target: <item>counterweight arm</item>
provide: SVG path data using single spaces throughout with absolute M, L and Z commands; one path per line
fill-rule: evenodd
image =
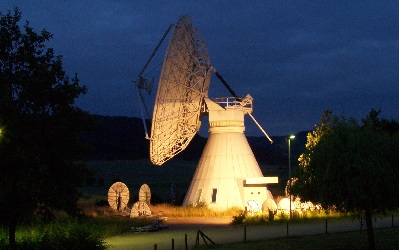
M 227 89 L 229 91 L 231 95 L 237 99 L 235 100 L 241 101 L 241 97 L 240 99 L 236 94 L 231 88 L 228 84 L 223 78 L 217 71 L 215 68 L 212 68 L 214 72 L 217 77 Z M 265 131 L 257 121 L 251 113 L 248 113 L 248 115 L 252 118 L 255 123 L 264 134 L 270 142 L 271 143 L 273 143 L 273 141 L 268 135 Z

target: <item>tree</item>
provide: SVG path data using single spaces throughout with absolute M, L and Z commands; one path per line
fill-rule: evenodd
M 322 119 L 330 121 L 327 126 L 316 126 L 318 138 L 316 143 L 311 143 L 308 135 L 308 143 L 304 152 L 300 157 L 297 175 L 297 180 L 292 187 L 291 191 L 293 195 L 297 195 L 303 200 L 319 203 L 325 208 L 333 207 L 340 211 L 351 212 L 355 214 L 363 214 L 366 223 L 369 246 L 371 250 L 375 248 L 374 234 L 372 226 L 372 219 L 373 215 L 392 209 L 396 209 L 399 205 L 398 183 L 399 173 L 399 127 L 397 122 L 393 120 L 380 119 L 378 116 L 380 111 L 371 110 L 360 126 L 354 118 L 347 119 L 343 117 L 331 116 L 331 113 L 324 115 Z
M 38 208 L 62 209 L 70 213 L 76 212 L 79 195 L 77 188 L 81 182 L 85 166 L 81 160 L 85 153 L 85 146 L 79 142 L 78 137 L 88 126 L 88 114 L 80 109 L 74 106 L 74 100 L 87 91 L 84 86 L 80 86 L 77 76 L 69 79 L 62 68 L 62 57 L 54 55 L 53 49 L 46 47 L 45 43 L 51 39 L 52 35 L 44 29 L 38 34 L 30 27 L 28 22 L 21 28 L 19 24 L 21 17 L 21 13 L 17 8 L 4 14 L 0 13 L 0 127 L 2 131 L 0 141 L 0 202 L 0 216 L 1 224 L 8 224 L 10 245 L 15 244 L 15 231 L 18 223 L 38 211 Z

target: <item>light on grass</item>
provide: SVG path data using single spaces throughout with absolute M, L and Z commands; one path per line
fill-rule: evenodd
M 237 215 L 233 217 L 233 224 L 238 224 L 255 225 L 269 223 L 278 223 L 289 220 L 301 221 L 318 220 L 331 219 L 348 218 L 348 214 L 323 210 L 313 209 L 315 210 L 293 210 L 292 214 L 292 218 L 290 220 L 290 213 L 286 210 L 279 210 L 272 214 L 268 212 L 263 211 L 262 213 L 258 213 L 253 215 L 247 213 Z
M 233 207 L 226 210 L 213 210 L 209 208 L 205 205 L 201 207 L 187 206 L 184 207 L 180 206 L 175 206 L 168 204 L 159 204 L 151 206 L 151 211 L 155 214 L 161 213 L 169 217 L 207 217 L 228 216 L 232 216 L 238 213 L 237 212 L 243 210 L 237 207 Z

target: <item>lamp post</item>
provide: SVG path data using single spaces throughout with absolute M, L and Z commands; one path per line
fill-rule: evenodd
M 289 197 L 290 205 L 289 203 L 290 215 L 290 219 L 292 219 L 292 213 L 291 202 L 292 204 L 291 197 L 291 191 L 290 193 L 291 185 L 291 158 L 290 141 L 293 139 L 295 139 L 295 135 L 290 135 L 288 138 L 288 158 L 289 174 L 289 192 L 290 192 Z

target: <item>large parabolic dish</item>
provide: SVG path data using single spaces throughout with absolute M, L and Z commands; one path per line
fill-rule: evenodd
M 187 16 L 181 16 L 176 24 L 171 37 L 163 64 L 158 87 L 154 108 L 151 131 L 150 154 L 150 158 L 153 164 L 157 165 L 161 165 L 185 149 L 199 129 L 201 123 L 200 118 L 203 99 L 207 94 L 210 81 L 210 62 L 207 47 L 204 41 L 202 41 L 196 28 L 192 26 L 191 19 Z

